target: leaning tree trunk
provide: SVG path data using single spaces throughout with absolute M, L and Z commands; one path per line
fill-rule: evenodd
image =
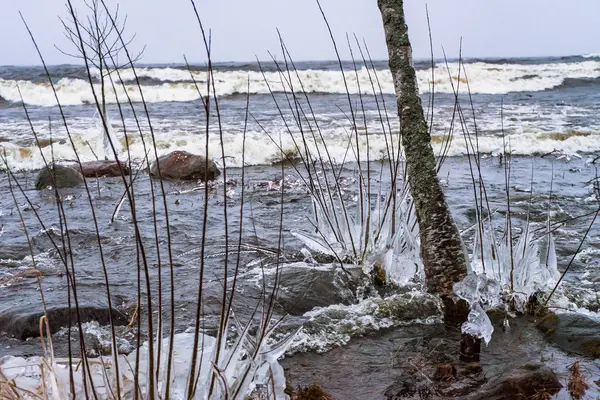
M 382 16 L 389 56 L 389 65 L 393 78 L 397 99 L 397 107 L 401 123 L 402 144 L 405 151 L 407 175 L 413 197 L 419 226 L 421 243 L 421 254 L 428 290 L 439 294 L 445 304 L 445 322 L 454 325 L 464 322 L 468 314 L 468 305 L 463 301 L 456 303 L 452 300 L 454 283 L 464 278 L 467 273 L 467 260 L 460 234 L 453 220 L 436 172 L 436 162 L 431 145 L 431 140 L 418 91 L 416 76 L 412 63 L 412 52 L 403 10 L 403 0 L 378 0 L 378 5 Z M 478 359 L 480 340 L 464 335 L 461 344 L 461 359 L 469 361 Z

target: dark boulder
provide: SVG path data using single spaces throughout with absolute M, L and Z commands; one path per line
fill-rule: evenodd
M 23 340 L 32 337 L 40 337 L 40 318 L 44 315 L 42 310 L 37 308 L 21 309 L 10 308 L 0 311 L 0 329 L 13 337 Z M 48 320 L 51 332 L 54 333 L 65 327 L 69 327 L 69 318 L 72 326 L 77 325 L 77 312 L 73 304 L 71 310 L 66 306 L 55 306 L 47 309 Z M 109 324 L 109 311 L 107 307 L 97 304 L 79 305 L 79 314 L 81 318 L 81 322 L 97 321 L 100 325 L 105 325 Z M 128 321 L 125 315 L 113 308 L 112 317 L 115 325 L 125 325 Z
M 537 325 L 538 329 L 543 333 L 546 339 L 566 352 L 572 353 L 596 359 L 600 357 L 600 322 L 581 314 L 571 313 L 548 313 Z
M 527 365 L 513 370 L 509 373 L 501 375 L 490 381 L 485 385 L 475 394 L 468 398 L 472 400 L 480 400 L 523 399 L 521 400 L 536 398 L 542 393 L 548 394 L 548 398 L 561 390 L 562 386 L 554 372 L 546 366 L 538 365 Z
M 192 154 L 185 151 L 174 151 L 158 158 L 158 163 L 155 161 L 150 168 L 150 174 L 154 177 L 160 177 L 163 179 L 197 180 L 208 181 L 213 180 L 220 174 L 220 170 L 212 160 L 208 160 L 208 168 L 206 168 L 206 157 Z M 160 167 L 160 175 L 159 172 L 159 165 Z
M 84 183 L 84 179 L 79 170 L 73 167 L 53 164 L 55 165 L 50 165 L 41 169 L 38 175 L 35 186 L 36 190 L 41 190 L 51 186 L 54 187 L 56 182 L 56 187 L 59 188 L 75 187 Z
M 260 304 L 270 304 L 272 291 L 276 276 L 279 287 L 273 307 L 276 315 L 288 315 L 280 329 L 290 332 L 296 329 L 306 321 L 305 313 L 317 307 L 325 307 L 335 304 L 354 304 L 358 301 L 351 288 L 353 284 L 347 274 L 334 265 L 314 265 L 300 262 L 280 265 L 278 274 L 275 273 L 275 268 L 257 268 L 240 275 L 237 280 L 232 308 L 239 320 L 244 321 L 260 316 L 260 311 L 255 314 L 255 307 Z M 219 317 L 222 309 L 223 284 L 220 280 L 204 283 L 202 299 L 203 329 L 212 335 L 216 334 L 220 323 Z M 183 320 L 194 317 L 195 308 L 188 305 L 197 303 L 196 296 L 192 290 L 182 294 L 180 306 L 183 311 L 177 316 Z M 228 285 L 228 297 L 231 293 L 232 278 Z M 356 273 L 361 272 L 360 268 L 354 268 Z
M 317 266 L 300 262 L 282 265 L 277 275 L 274 268 L 264 268 L 264 275 L 257 269 L 244 274 L 242 279 L 238 279 L 236 291 L 244 295 L 235 295 L 233 308 L 240 316 L 247 312 L 252 312 L 252 307 L 248 307 L 248 300 L 253 305 L 270 298 L 276 275 L 279 286 L 274 306 L 275 311 L 293 316 L 300 316 L 316 307 L 325 307 L 335 304 L 353 304 L 357 302 L 355 295 L 351 289 L 352 283 L 348 275 L 340 268 L 333 265 L 323 265 Z M 203 306 L 206 314 L 219 314 L 221 309 L 222 287 L 221 282 L 212 282 L 203 287 Z
M 0 247 L 0 260 L 21 260 L 31 254 L 29 246 L 26 244 L 7 244 L 3 243 Z
M 121 177 L 121 169 L 125 175 L 129 175 L 130 171 L 129 166 L 124 162 L 112 160 L 99 160 L 97 161 L 85 162 L 81 164 L 81 168 L 85 177 L 97 178 L 104 177 Z
M 283 312 L 292 315 L 302 315 L 316 307 L 326 307 L 333 304 L 352 304 L 356 302 L 356 297 L 351 289 L 352 285 L 350 278 L 341 268 L 320 266 L 311 268 L 301 263 L 282 266 L 279 280 L 286 289 L 278 291 L 277 303 Z

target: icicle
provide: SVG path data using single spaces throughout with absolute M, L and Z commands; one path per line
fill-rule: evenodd
M 111 140 L 118 154 L 122 152 L 122 147 L 120 143 L 117 139 L 113 129 L 112 124 L 109 117 L 105 113 L 105 121 L 107 129 L 106 130 L 101 116 L 96 111 L 95 115 L 96 119 L 96 128 L 101 136 L 102 138 L 97 147 L 96 156 L 101 160 L 107 159 L 108 160 L 114 160 L 114 154 L 110 145 Z
M 525 225 L 523 231 L 512 248 L 510 242 L 506 238 L 510 236 L 506 229 L 508 229 L 508 222 L 505 226 L 505 231 L 499 241 L 495 239 L 495 233 L 490 221 L 483 221 L 477 225 L 483 227 L 483 231 L 476 234 L 473 246 L 472 271 L 477 274 L 485 274 L 489 278 L 494 280 L 499 284 L 500 289 L 518 310 L 523 310 L 526 302 L 535 292 L 551 288 L 559 277 L 557 266 L 555 243 L 551 233 L 547 234 L 548 240 L 547 255 L 545 263 L 540 260 L 539 241 L 534 236 L 534 231 L 529 224 Z M 483 268 L 485 264 L 485 272 Z
M 546 268 L 548 272 L 550 279 L 557 280 L 560 278 L 560 274 L 558 270 L 557 263 L 556 249 L 553 235 L 550 231 L 548 234 L 548 248 L 546 264 Z
M 501 303 L 500 294 L 501 286 L 496 280 L 490 278 L 486 275 L 482 274 L 468 274 L 463 280 L 454 284 L 453 289 L 455 294 L 459 297 L 465 300 L 472 305 L 477 304 L 486 309 L 491 309 Z
M 322 238 L 307 234 L 307 233 L 296 231 L 292 231 L 292 235 L 300 240 L 311 250 L 316 252 L 334 256 L 337 254 L 330 248 L 330 246 L 334 248 L 339 247 L 336 243 L 329 243 L 329 247 L 327 244 Z
M 471 309 L 467 321 L 462 324 L 462 332 L 484 340 L 487 346 L 491 340 L 494 329 L 489 318 L 486 313 L 480 305 L 477 302 Z

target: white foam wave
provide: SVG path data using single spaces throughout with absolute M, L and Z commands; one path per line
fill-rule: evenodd
M 149 86 L 143 86 L 141 94 L 136 85 L 127 85 L 124 90 L 121 85 L 117 85 L 116 92 L 107 90 L 107 102 L 116 103 L 117 97 L 120 102 L 127 103 L 127 94 L 135 102 L 142 102 L 142 97 L 148 102 L 189 101 L 200 98 L 194 84 L 174 84 L 166 83 L 161 85 Z M 19 88 L 26 104 L 37 106 L 56 106 L 57 102 L 51 87 L 48 83 L 35 83 L 27 81 L 4 80 L 0 78 L 0 97 L 11 102 L 20 102 Z M 61 104 L 65 106 L 73 105 L 94 104 L 94 98 L 93 93 L 86 81 L 78 79 L 63 78 L 55 84 L 56 93 Z M 95 89 L 98 96 L 100 92 L 100 86 L 96 84 Z
M 505 141 L 515 155 L 545 154 L 557 150 L 566 154 L 585 153 L 600 149 L 600 134 L 581 136 L 576 134 L 565 138 L 562 134 L 550 135 L 545 132 L 530 132 L 509 135 Z M 245 165 L 267 165 L 283 160 L 279 145 L 279 135 L 275 134 L 273 140 L 261 131 L 249 131 L 246 137 Z M 195 154 L 203 153 L 205 138 L 204 134 L 179 131 L 170 131 L 157 134 L 156 141 L 159 156 L 175 150 L 184 150 Z M 38 148 L 34 146 L 20 146 L 11 142 L 3 142 L 0 146 L 5 151 L 10 167 L 20 170 L 30 170 L 42 168 L 44 164 Z M 80 158 L 84 161 L 91 161 L 97 159 L 90 149 L 101 145 L 102 137 L 92 129 L 80 131 L 72 136 Z M 345 159 L 351 160 L 352 156 L 348 154 L 349 139 L 342 129 L 335 129 L 324 136 L 334 162 L 340 163 Z M 242 161 L 243 136 L 238 132 L 223 134 L 223 141 L 227 166 L 232 167 L 241 167 Z M 502 136 L 479 136 L 479 148 L 481 153 L 497 154 L 504 151 L 504 142 Z M 383 135 L 369 135 L 368 145 L 371 160 L 384 160 L 387 156 L 386 144 Z M 53 145 L 54 157 L 59 160 L 75 160 L 75 155 L 69 141 L 63 140 Z M 130 135 L 130 151 L 134 160 L 139 161 L 144 159 L 145 151 L 139 136 Z M 220 140 L 217 132 L 209 135 L 209 156 L 217 160 L 221 158 Z M 467 154 L 466 142 L 461 138 L 455 138 L 450 145 L 449 156 L 458 156 Z M 281 137 L 282 150 L 290 157 L 297 153 L 294 141 L 286 132 Z M 434 136 L 433 149 L 437 155 L 443 146 L 439 136 Z M 307 147 L 314 157 L 318 156 L 314 141 L 307 138 Z M 361 152 L 367 152 L 367 136 L 360 136 Z M 47 159 L 51 159 L 51 148 L 49 146 L 42 149 Z M 296 143 L 302 143 L 300 133 L 295 133 Z M 117 139 L 124 144 L 124 137 L 119 132 Z M 151 144 L 150 136 L 146 136 L 146 143 Z M 119 158 L 126 159 L 124 151 Z
M 318 307 L 304 314 L 309 320 L 304 325 L 302 330 L 295 338 L 288 351 L 289 355 L 299 352 L 314 351 L 321 354 L 333 348 L 346 345 L 352 338 L 362 336 L 368 333 L 393 327 L 417 324 L 432 324 L 440 322 L 441 308 L 439 298 L 414 288 L 411 292 L 397 294 L 384 298 L 376 298 L 372 297 L 363 299 L 356 304 L 348 305 L 336 304 L 325 307 Z
M 466 64 L 466 76 L 464 70 L 459 71 L 459 63 L 440 64 L 435 67 L 433 78 L 431 69 L 417 71 L 420 90 L 424 93 L 431 91 L 433 82 L 437 93 L 452 93 L 457 86 L 466 91 L 467 78 L 472 93 L 501 94 L 510 92 L 541 91 L 559 86 L 567 79 L 600 77 L 600 61 L 591 61 L 541 64 L 537 65 L 474 63 Z M 193 77 L 199 82 L 198 89 L 191 81 L 189 71 L 175 68 L 141 68 L 136 70 L 138 76 L 164 81 L 159 85 L 142 85 L 142 93 L 147 102 L 187 101 L 199 99 L 198 90 L 205 96 L 206 73 L 194 70 Z M 217 94 L 221 96 L 247 92 L 248 78 L 250 82 L 250 92 L 254 94 L 269 93 L 269 88 L 279 93 L 289 88 L 284 79 L 278 72 L 261 73 L 254 71 L 218 71 L 214 73 Z M 341 94 L 345 93 L 344 75 L 337 71 L 313 70 L 302 70 L 291 77 L 294 90 L 301 91 L 300 80 L 306 92 Z M 38 83 L 0 79 L 0 97 L 12 102 L 20 101 L 17 86 L 21 89 L 25 103 L 40 106 L 53 106 L 57 103 L 48 83 Z M 56 84 L 59 100 L 65 105 L 92 103 L 94 98 L 86 80 L 63 78 Z M 140 102 L 143 96 L 135 84 L 133 70 L 125 69 L 121 71 L 121 80 L 127 83 L 124 90 L 119 83 L 116 93 L 109 93 L 108 102 L 126 101 L 125 90 L 134 102 Z M 372 95 L 371 78 L 367 69 L 363 68 L 358 71 L 358 80 L 354 71 L 346 71 L 346 81 L 351 94 L 361 92 Z M 379 70 L 378 75 L 384 94 L 395 94 L 390 70 Z
M 477 93 L 499 94 L 512 92 L 545 90 L 560 85 L 566 78 L 591 78 L 600 77 L 600 63 L 593 61 L 571 63 L 554 63 L 534 65 L 510 64 L 494 64 L 482 62 L 472 63 L 464 65 L 472 92 Z M 228 71 L 215 73 L 215 78 L 218 83 L 227 85 L 231 82 L 241 82 L 236 87 L 237 92 L 245 92 L 247 79 L 250 78 L 251 92 L 263 93 L 265 78 L 277 92 L 283 89 L 281 83 L 282 78 L 278 72 L 266 72 L 264 77 L 260 72 Z M 344 93 L 344 83 L 341 73 L 337 71 L 303 70 L 298 72 L 299 78 L 303 83 L 307 92 Z M 434 73 L 435 91 L 446 93 L 453 93 L 452 83 L 456 86 L 458 81 L 467 82 L 464 71 L 459 75 L 459 63 L 437 64 Z M 136 68 L 137 76 L 172 82 L 190 81 L 190 71 L 173 68 Z M 394 90 L 390 70 L 380 70 L 378 73 L 384 93 L 393 94 Z M 418 82 L 422 92 L 428 92 L 432 79 L 431 69 L 417 71 Z M 368 70 L 362 67 L 358 72 L 361 91 L 366 94 L 372 93 Z M 354 71 L 346 71 L 346 77 L 351 93 L 358 93 L 358 84 Z M 135 78 L 131 69 L 121 71 L 121 80 L 130 81 Z M 194 79 L 202 81 L 206 80 L 206 73 L 201 71 L 192 71 Z M 300 86 L 296 76 L 292 76 L 294 87 L 298 90 Z

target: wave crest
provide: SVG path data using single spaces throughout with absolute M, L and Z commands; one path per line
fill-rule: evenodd
M 431 69 L 417 70 L 417 77 L 421 93 L 428 93 L 434 88 L 437 93 L 452 93 L 458 86 L 462 92 L 467 92 L 467 82 L 471 93 L 486 94 L 503 94 L 511 92 L 522 92 L 541 91 L 561 86 L 568 80 L 595 79 L 600 77 L 600 62 L 588 60 L 580 62 L 537 64 L 501 64 L 486 62 L 477 62 L 466 64 L 466 74 L 463 67 L 455 63 L 437 65 L 432 75 Z M 108 102 L 126 101 L 126 91 L 134 102 L 140 102 L 143 98 L 148 102 L 192 101 L 199 99 L 198 89 L 204 96 L 206 73 L 201 71 L 191 71 L 170 67 L 158 68 L 136 68 L 137 76 L 146 80 L 141 92 L 134 83 L 135 77 L 132 69 L 120 70 L 120 76 L 125 85 L 125 89 L 118 83 L 116 94 L 111 91 L 108 97 Z M 250 78 L 250 94 L 269 94 L 269 88 L 277 93 L 289 90 L 284 83 L 285 79 L 279 72 L 260 72 L 239 70 L 235 71 L 218 71 L 214 73 L 217 95 L 224 96 L 247 92 L 247 83 Z M 343 75 L 339 71 L 306 69 L 292 74 L 292 85 L 297 92 L 303 87 L 305 92 L 314 93 L 345 94 L 345 85 Z M 18 81 L 0 79 L 0 96 L 11 102 L 20 102 L 17 86 L 21 88 L 25 104 L 39 106 L 56 106 L 56 101 L 49 84 L 22 80 Z M 83 79 L 63 78 L 56 83 L 58 97 L 63 105 L 79 105 L 93 102 L 93 95 L 87 82 Z M 363 68 L 358 71 L 358 81 L 354 71 L 346 71 L 346 80 L 350 92 L 355 95 L 360 90 L 367 95 L 373 94 L 371 83 L 373 72 Z M 391 75 L 388 69 L 377 70 L 383 93 L 391 95 L 395 93 Z M 199 83 L 198 88 L 194 85 L 193 79 Z M 118 79 L 115 73 L 112 79 Z
M 589 132 L 570 131 L 566 132 L 534 132 L 508 135 L 506 141 L 510 143 L 511 150 L 514 155 L 540 155 L 557 151 L 569 154 L 590 152 L 600 148 L 600 135 Z M 282 161 L 282 157 L 279 145 L 274 143 L 262 132 L 248 132 L 246 139 L 245 165 L 269 165 Z M 195 154 L 204 144 L 204 135 L 184 132 L 169 132 L 157 135 L 156 142 L 159 156 L 175 150 L 184 150 Z M 22 170 L 35 170 L 43 167 L 43 160 L 37 147 L 32 145 L 19 145 L 9 142 L 5 142 L 0 145 L 6 152 L 6 157 L 11 168 Z M 241 167 L 241 155 L 244 137 L 238 133 L 226 133 L 223 137 L 224 148 L 228 167 Z M 92 161 L 96 158 L 90 149 L 101 145 L 102 139 L 91 129 L 87 133 L 74 135 L 73 139 L 78 153 L 82 161 Z M 332 133 L 326 135 L 325 140 L 332 158 L 334 162 L 344 160 L 348 146 L 348 138 L 344 135 Z M 502 136 L 479 136 L 479 153 L 495 155 L 503 151 L 504 142 Z M 387 156 L 384 136 L 370 133 L 368 142 L 371 160 L 385 160 Z M 54 156 L 57 160 L 74 160 L 75 156 L 72 147 L 68 141 L 55 137 Z M 143 145 L 139 136 L 129 135 L 130 151 L 134 160 L 138 162 L 143 161 L 144 157 Z M 293 160 L 298 151 L 289 135 L 282 133 L 282 148 L 285 154 Z M 218 135 L 210 135 L 209 140 L 209 157 L 220 159 L 220 140 Z M 452 140 L 448 155 L 453 156 L 467 155 L 467 150 L 463 140 Z M 433 151 L 438 154 L 444 143 L 443 137 L 433 135 L 432 140 Z M 307 140 L 307 148 L 316 158 L 317 154 L 315 142 Z M 48 146 L 42 149 L 47 158 L 51 157 L 52 148 Z M 125 138 L 117 134 L 117 138 L 125 149 Z M 119 158 L 126 159 L 127 155 L 124 151 Z M 301 143 L 297 133 L 296 143 Z M 151 142 L 147 136 L 146 144 Z M 360 145 L 366 146 L 366 141 Z

